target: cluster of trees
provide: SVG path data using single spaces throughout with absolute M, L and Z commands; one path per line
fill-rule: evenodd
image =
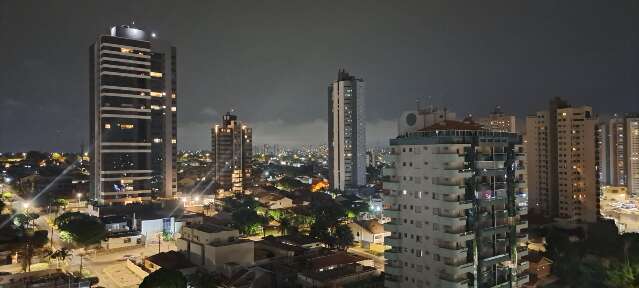
M 315 220 L 312 224 L 310 230 L 310 236 L 320 239 L 324 243 L 333 248 L 344 249 L 353 244 L 354 238 L 351 229 L 344 222 L 344 220 L 347 216 L 347 210 L 340 205 L 333 204 L 329 202 L 320 201 L 311 203 L 310 212 L 315 216 Z
M 639 288 L 639 234 L 635 233 L 618 234 L 617 226 L 611 221 L 605 221 L 591 225 L 587 230 L 567 231 L 555 228 L 537 231 L 545 236 L 546 242 L 546 256 L 554 261 L 553 266 L 553 273 L 561 279 L 554 287 L 605 287 L 620 288 L 634 287 Z M 571 236 L 582 239 L 578 241 L 571 241 Z
M 86 246 L 98 243 L 106 237 L 106 230 L 104 225 L 98 217 L 93 216 L 78 212 L 65 212 L 55 219 L 55 223 L 60 231 L 60 238 L 65 241 L 69 242 L 73 241 L 81 245 Z
M 275 183 L 275 185 L 278 189 L 290 192 L 295 191 L 301 189 L 310 190 L 310 185 L 308 184 L 303 183 L 300 181 L 292 177 L 288 176 L 284 176 L 279 180 Z

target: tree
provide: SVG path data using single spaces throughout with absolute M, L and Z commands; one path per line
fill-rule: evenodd
M 99 243 L 106 235 L 106 230 L 104 224 L 99 219 L 99 218 L 78 212 L 66 212 L 56 218 L 55 223 L 61 231 L 60 235 L 62 239 L 62 232 L 67 232 L 75 242 L 84 246 Z
M 254 235 L 259 233 L 263 227 L 266 222 L 266 219 L 258 215 L 256 211 L 249 208 L 245 208 L 243 207 L 233 212 L 232 218 L 236 226 L 243 234 L 248 235 Z
M 614 288 L 639 288 L 639 266 L 627 263 L 625 264 L 621 264 L 613 265 L 607 272 L 607 278 L 605 282 L 606 286 Z
M 187 288 L 187 280 L 182 273 L 176 270 L 161 268 L 151 273 L 143 279 L 142 283 L 138 286 L 141 288 Z
M 335 228 L 334 236 L 336 239 L 336 246 L 337 244 L 338 249 L 345 249 L 353 244 L 354 240 L 354 236 L 353 236 L 351 228 L 347 225 L 343 224 L 339 225 Z

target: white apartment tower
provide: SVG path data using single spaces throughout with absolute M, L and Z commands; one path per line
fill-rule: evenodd
M 591 108 L 587 106 L 577 107 L 570 107 L 564 102 L 559 99 L 554 99 L 551 103 L 549 110 L 537 112 L 535 116 L 528 116 L 526 126 L 526 149 L 528 157 L 527 165 L 531 206 L 537 212 L 547 217 L 570 223 L 594 223 L 599 216 L 597 174 L 597 160 L 596 137 L 597 125 Z
M 349 188 L 355 188 L 366 184 L 366 144 L 364 98 L 364 81 L 349 74 L 343 70 L 339 70 L 337 81 L 331 83 L 328 90 L 329 108 L 328 134 L 329 160 L 329 181 L 332 189 L 345 190 Z
M 479 124 L 467 119 L 461 121 L 440 119 L 428 111 L 403 113 L 400 123 L 399 137 L 390 140 L 392 166 L 384 169 L 384 215 L 392 220 L 385 224 L 385 229 L 391 232 L 391 236 L 385 238 L 385 244 L 393 247 L 385 252 L 385 287 L 521 287 L 529 281 L 527 261 L 523 258 L 527 253 L 527 202 L 526 175 L 524 168 L 525 157 L 520 134 L 488 131 Z M 435 121 L 419 121 L 428 118 Z

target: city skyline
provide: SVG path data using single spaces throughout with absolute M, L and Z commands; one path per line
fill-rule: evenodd
M 575 105 L 590 105 L 600 115 L 638 111 L 637 60 L 638 37 L 635 29 L 637 3 L 617 1 L 616 6 L 579 1 L 577 6 L 567 3 L 465 3 L 461 7 L 451 3 L 406 3 L 401 7 L 370 6 L 347 3 L 349 14 L 339 11 L 335 21 L 312 21 L 334 12 L 330 5 L 309 6 L 291 3 L 285 11 L 254 2 L 254 9 L 229 18 L 224 11 L 242 11 L 244 3 L 170 6 L 163 2 L 144 10 L 145 3 L 128 3 L 122 6 L 96 3 L 37 3 L 39 9 L 27 9 L 37 2 L 0 3 L 0 42 L 5 43 L 0 61 L 13 68 L 0 76 L 2 113 L 0 117 L 0 151 L 6 152 L 20 150 L 79 151 L 82 144 L 88 145 L 87 113 L 73 108 L 87 106 L 87 52 L 85 48 L 95 35 L 114 25 L 132 24 L 156 33 L 160 39 L 169 39 L 182 50 L 179 69 L 182 100 L 178 136 L 179 149 L 207 149 L 209 129 L 223 111 L 235 108 L 254 129 L 256 144 L 280 142 L 291 145 L 326 142 L 323 131 L 327 128 L 325 97 L 325 85 L 330 82 L 336 69 L 343 68 L 370 81 L 367 96 L 368 144 L 385 144 L 396 131 L 395 120 L 401 111 L 413 108 L 417 99 L 452 108 L 462 115 L 468 113 L 479 116 L 498 104 L 521 118 L 543 108 L 551 97 L 560 96 Z M 152 15 L 167 8 L 176 9 L 176 15 L 190 15 L 194 17 L 171 16 L 160 20 Z M 374 20 L 379 11 L 390 11 L 382 22 Z M 14 125 L 16 117 L 28 117 L 21 125 Z M 43 26 L 29 20 L 36 18 L 50 24 Z M 360 31 L 358 39 L 346 37 Z M 475 14 L 477 8 L 488 13 Z M 391 97 L 393 105 L 386 104 Z

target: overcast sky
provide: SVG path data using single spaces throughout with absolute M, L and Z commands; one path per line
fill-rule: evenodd
M 395 134 L 395 120 L 401 111 L 414 108 L 416 99 L 431 99 L 433 104 L 444 105 L 459 114 L 486 114 L 497 104 L 520 117 L 544 108 L 551 97 L 562 96 L 575 105 L 591 105 L 599 114 L 639 111 L 639 1 L 448 1 L 299 1 L 157 1 L 52 1 L 0 0 L 0 151 L 48 150 L 79 151 L 81 143 L 88 144 L 88 47 L 101 34 L 106 34 L 110 26 L 131 23 L 173 43 L 178 49 L 178 141 L 180 149 L 209 148 L 210 127 L 227 110 L 234 109 L 240 118 L 253 126 L 255 143 L 323 144 L 327 137 L 327 84 L 336 77 L 338 68 L 344 68 L 367 81 L 366 110 L 369 144 L 383 144 Z

